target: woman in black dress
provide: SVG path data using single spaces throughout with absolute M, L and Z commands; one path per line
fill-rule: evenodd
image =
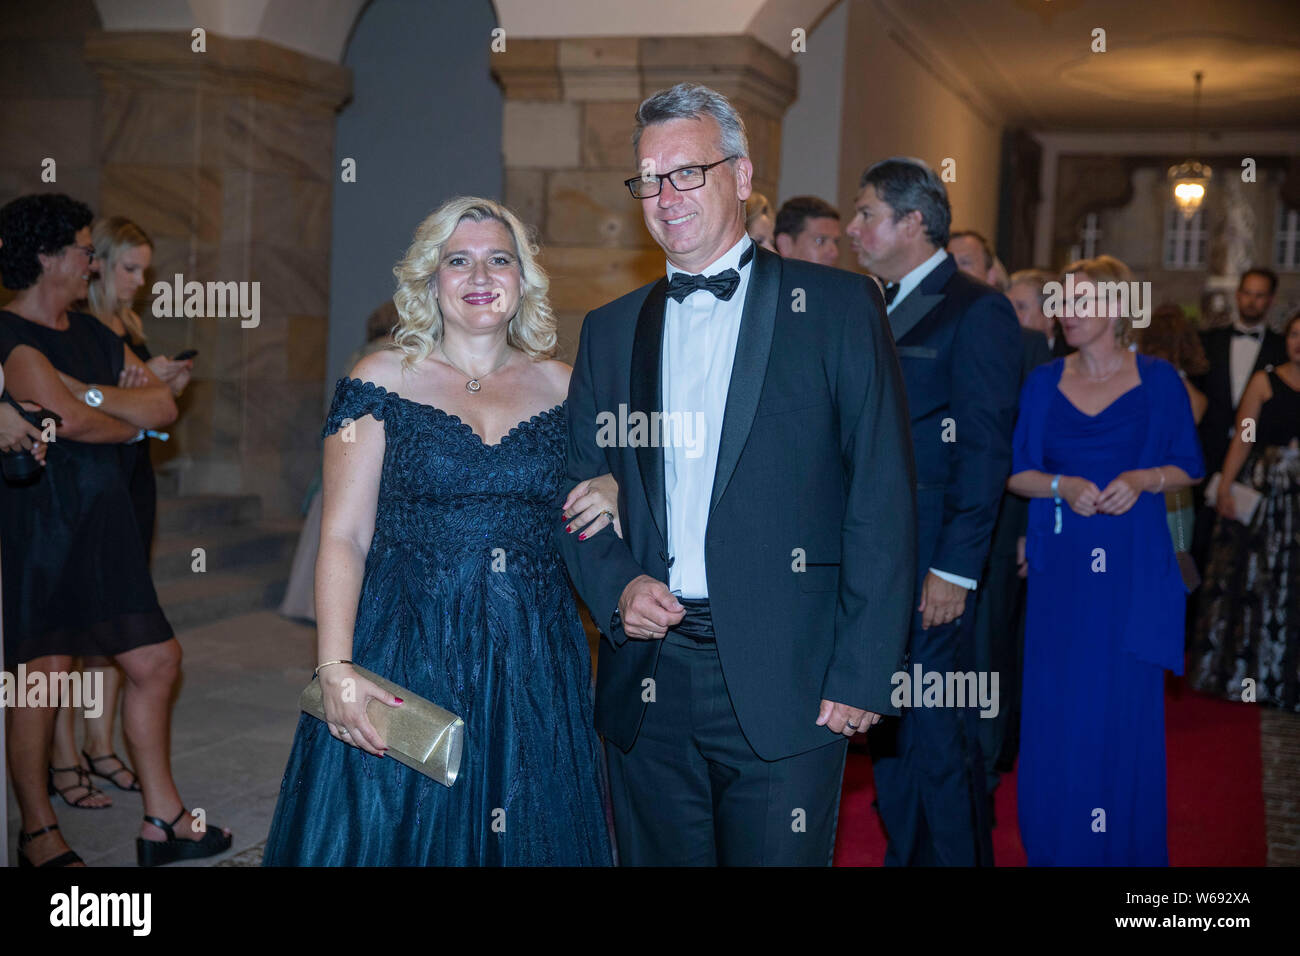
M 89 208 L 65 196 L 49 194 L 18 198 L 0 209 L 0 282 L 19 293 L 0 315 L 0 356 L 9 392 L 17 398 L 34 401 L 62 418 L 58 441 L 50 443 L 42 476 L 31 485 L 6 488 L 0 498 L 0 542 L 4 551 L 3 604 L 6 666 L 49 675 L 67 674 L 74 656 L 108 655 L 122 667 L 126 678 L 124 730 L 141 782 L 146 816 L 136 845 L 142 866 L 215 854 L 230 847 L 229 832 L 205 827 L 185 809 L 171 774 L 168 750 L 171 694 L 179 672 L 181 650 L 157 602 L 121 464 L 119 447 L 176 418 L 172 392 L 146 369 L 142 387 L 114 388 L 124 368 L 143 368 L 138 358 L 95 318 L 69 309 L 85 296 L 94 265 Z M 19 865 L 74 865 L 81 862 L 61 838 L 47 791 L 47 759 L 56 704 L 86 702 L 47 700 L 9 712 L 8 761 L 21 814 Z
M 89 283 L 88 310 L 106 326 L 178 397 L 189 381 L 193 360 L 177 361 L 166 356 L 152 356 L 147 345 L 142 321 L 132 306 L 152 261 L 153 242 L 137 224 L 122 217 L 97 220 L 91 230 L 98 271 Z M 121 671 L 104 657 L 85 658 L 86 673 L 103 675 L 103 709 L 98 717 L 84 717 L 84 745 L 78 752 L 74 716 L 71 708 L 61 708 L 56 721 L 51 766 L 72 767 L 79 764 L 84 772 L 104 779 L 122 791 L 140 791 L 139 780 L 113 749 L 114 726 L 121 683 Z M 151 458 L 150 437 L 119 447 L 132 505 L 147 558 L 151 549 L 156 517 L 156 482 Z M 107 796 L 92 796 L 77 789 L 65 794 L 73 806 L 96 807 L 109 803 Z M 70 783 L 70 772 L 55 780 L 56 786 Z M 132 366 L 129 371 L 143 379 L 143 371 Z
M 1188 671 L 1192 685 L 1203 692 L 1240 701 L 1265 703 L 1300 714 L 1300 538 L 1295 531 L 1300 525 L 1300 315 L 1293 315 L 1283 330 L 1288 362 L 1253 374 L 1240 400 L 1236 433 L 1223 463 L 1215 505 L 1218 513 L 1194 628 Z M 1261 495 L 1250 517 L 1239 513 L 1231 491 L 1234 482 L 1249 486 Z

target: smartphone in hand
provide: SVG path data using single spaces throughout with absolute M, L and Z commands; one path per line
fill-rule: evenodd
M 194 349 L 187 349 L 178 353 L 172 357 L 174 361 L 185 361 L 193 358 L 198 355 L 198 350 Z

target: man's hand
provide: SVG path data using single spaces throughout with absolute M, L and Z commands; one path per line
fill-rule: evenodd
M 928 629 L 933 626 L 947 624 L 961 616 L 964 611 L 968 590 L 960 585 L 944 580 L 932 571 L 928 571 L 924 582 L 921 602 L 917 609 L 923 613 L 922 629 Z
M 879 714 L 823 699 L 820 705 L 819 715 L 816 724 L 820 726 L 827 726 L 831 731 L 851 737 L 858 733 L 866 734 L 870 727 L 879 722 L 881 718 Z
M 679 623 L 685 615 L 685 609 L 670 592 L 666 584 L 647 575 L 640 575 L 628 583 L 620 599 L 618 606 L 624 630 L 629 638 L 642 639 L 661 639 L 665 636 L 667 629 Z

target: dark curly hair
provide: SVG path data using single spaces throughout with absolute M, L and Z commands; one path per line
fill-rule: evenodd
M 22 196 L 0 207 L 0 279 L 6 288 L 16 291 L 28 288 L 38 281 L 42 272 L 39 254 L 53 254 L 74 243 L 77 231 L 90 225 L 94 215 L 88 206 L 64 194 L 47 193 Z

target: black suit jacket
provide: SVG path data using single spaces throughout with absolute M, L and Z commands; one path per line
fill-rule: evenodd
M 1207 474 L 1220 470 L 1230 442 L 1230 431 L 1235 426 L 1236 408 L 1231 391 L 1231 344 L 1234 330 L 1229 326 L 1201 332 L 1201 340 L 1209 365 L 1208 371 L 1192 381 L 1208 397 L 1207 409 L 1198 427 Z M 1252 373 L 1263 369 L 1269 365 L 1278 365 L 1287 362 L 1285 341 L 1280 334 L 1266 329 Z
M 917 473 L 918 555 L 916 590 L 920 588 L 926 569 L 933 568 L 979 581 L 989 552 L 990 540 L 1011 465 L 1011 442 L 1016 418 L 1023 351 L 1021 330 L 1009 300 L 999 291 L 959 271 L 951 254 L 894 308 L 889 318 L 906 384 Z
M 837 741 L 838 736 L 814 724 L 821 699 L 890 714 L 891 676 L 900 668 L 908 629 L 915 552 L 914 471 L 902 380 L 878 287 L 862 275 L 779 257 L 758 247 L 752 267 L 730 382 L 704 542 L 711 612 L 719 656 L 732 703 L 747 741 L 764 759 L 778 759 Z M 562 531 L 556 536 L 574 584 L 603 633 L 599 654 L 595 717 L 598 732 L 626 752 L 637 738 L 662 642 L 630 639 L 612 619 L 624 587 L 640 573 L 668 581 L 664 458 L 661 447 L 601 447 L 596 416 L 627 406 L 630 413 L 663 409 L 660 373 L 667 279 L 661 279 L 596 310 L 584 320 L 568 398 L 570 484 L 610 471 L 618 482 L 622 540 L 608 527 L 583 543 Z

